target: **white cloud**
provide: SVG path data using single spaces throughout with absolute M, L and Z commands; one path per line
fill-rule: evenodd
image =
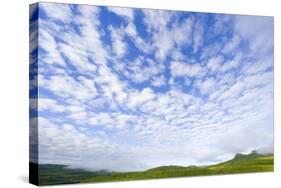
M 185 44 L 189 44 L 193 41 L 191 41 L 192 28 L 193 24 L 193 20 L 191 19 L 187 19 L 182 22 L 183 23 L 178 24 L 174 24 L 170 32 L 170 36 L 172 36 L 174 41 L 175 45 L 180 47 Z
M 84 25 L 85 23 L 84 21 L 83 18 L 87 18 L 96 17 L 100 10 L 101 9 L 97 6 L 77 6 L 78 10 L 82 17 L 78 17 L 79 21 L 81 21 Z M 95 24 L 93 25 L 99 24 L 99 21 L 97 20 L 94 21 L 96 22 L 91 22 L 88 24 Z
M 101 125 L 112 126 L 112 125 L 114 122 L 112 118 L 109 114 L 105 113 L 96 113 L 92 115 L 94 116 L 89 119 L 89 123 L 93 125 Z
M 157 30 L 161 30 L 166 27 L 169 22 L 171 21 L 171 17 L 173 16 L 173 13 L 171 12 L 160 10 L 143 9 L 143 12 L 145 16 L 144 21 L 147 27 L 148 31 Z M 158 21 L 155 21 L 156 20 Z
M 215 21 L 215 22 L 212 28 L 212 32 L 217 35 L 222 35 L 226 34 L 227 30 L 228 29 L 233 18 L 231 15 L 223 14 L 216 14 L 214 15 Z
M 58 51 L 58 48 L 55 40 L 51 34 L 46 31 L 42 29 L 39 29 L 39 33 L 38 46 L 39 47 L 43 48 L 47 53 L 46 55 L 41 53 L 38 55 L 39 63 L 42 62 L 50 64 L 58 64 L 64 66 L 65 66 L 65 63 L 61 55 Z M 43 27 L 42 25 L 41 27 Z
M 149 100 L 152 100 L 155 96 L 154 91 L 149 88 L 145 88 L 140 92 L 136 92 L 128 94 L 130 95 L 130 97 L 129 106 L 134 107 L 140 105 Z
M 176 22 L 172 24 L 171 28 L 168 28 L 168 24 L 170 23 L 172 18 L 175 15 L 171 12 L 159 10 L 142 10 L 145 16 L 144 21 L 147 27 L 148 32 L 152 33 L 152 45 L 156 50 L 156 55 L 155 53 L 156 58 L 160 61 L 164 60 L 171 51 L 172 50 L 177 47 L 181 47 L 182 45 L 189 44 L 192 42 L 191 36 L 192 32 L 192 26 L 193 22 L 192 19 L 187 18 L 181 23 Z M 154 21 L 157 20 L 157 22 Z
M 39 99 L 38 100 L 38 108 L 40 111 L 47 110 L 54 112 L 64 112 L 66 110 L 64 106 L 59 104 L 58 103 L 56 100 L 45 98 L 41 98 Z
M 222 63 L 224 59 L 223 60 L 223 56 L 215 56 L 217 57 L 213 57 L 209 59 L 207 63 L 207 67 L 212 71 L 216 71 L 221 67 L 221 63 Z
M 245 63 L 242 69 L 243 73 L 247 74 L 247 75 L 260 73 L 265 71 L 271 68 L 273 68 L 273 63 L 272 65 L 273 60 L 272 57 L 266 57 L 266 58 L 258 60 L 259 61 L 251 62 L 253 61 L 245 62 Z
M 166 81 L 165 77 L 163 75 L 159 75 L 161 76 L 153 77 L 152 80 L 151 84 L 156 87 L 159 87 L 165 85 Z
M 88 118 L 88 113 L 84 111 L 80 111 L 82 112 L 71 112 L 71 113 L 68 117 L 75 121 L 82 121 Z
M 261 127 L 257 125 L 251 124 L 247 124 L 249 125 L 242 127 L 237 125 L 231 131 L 227 132 L 218 140 L 221 144 L 218 146 L 223 150 L 227 152 L 234 153 L 248 153 L 255 149 L 260 149 L 267 148 L 269 153 L 273 152 L 273 143 L 272 130 L 266 130 L 266 131 Z M 255 145 L 255 148 L 253 148 L 253 145 Z
M 150 81 L 151 85 L 155 85 L 161 86 L 158 84 L 163 84 L 164 80 L 162 76 L 158 77 L 163 73 L 165 69 L 164 65 L 149 58 L 145 58 L 141 56 L 132 61 L 128 62 L 127 63 L 128 66 L 122 66 L 116 62 L 115 66 L 117 66 L 117 69 L 121 69 L 119 71 L 126 76 L 129 80 L 134 82 L 138 84 L 146 81 Z
M 54 94 L 63 98 L 67 98 L 72 97 L 79 100 L 83 101 L 87 101 L 91 98 L 93 98 L 97 95 L 95 87 L 88 88 L 71 77 L 66 75 L 56 75 L 51 77 L 49 78 L 51 79 L 47 79 L 40 77 L 43 79 L 38 81 L 39 83 L 39 87 L 43 87 L 54 93 Z
M 240 43 L 240 38 L 237 34 L 235 35 L 234 35 L 230 41 L 226 43 L 222 51 L 223 51 L 224 54 L 227 54 L 231 52 L 237 48 Z
M 250 88 L 255 88 L 260 86 L 269 85 L 274 85 L 272 84 L 273 82 L 273 76 L 272 72 L 264 72 L 266 73 L 262 73 L 254 75 L 244 77 L 244 79 L 242 81 L 246 88 L 247 86 L 248 90 Z
M 125 55 L 127 47 L 126 48 L 126 43 L 125 43 L 121 40 L 114 40 L 113 44 L 113 48 L 115 52 L 117 55 L 117 56 L 121 57 Z
M 175 62 L 171 62 L 171 64 L 170 68 L 173 76 L 175 77 L 180 76 L 195 77 L 199 77 L 203 75 L 205 71 L 203 69 L 199 64 L 192 64 L 180 62 L 173 61 Z
M 74 48 L 68 44 L 59 44 L 58 48 L 61 53 L 62 54 L 70 61 L 72 65 L 76 66 L 79 72 L 87 72 L 91 73 L 96 71 L 97 68 L 96 65 L 89 63 L 88 58 L 89 57 L 87 52 L 83 51 L 82 50 L 78 48 Z
M 214 56 L 217 56 L 221 51 L 224 43 L 220 42 L 213 42 L 213 43 L 206 45 L 205 45 L 200 54 L 200 59 L 206 59 L 210 58 Z
M 112 12 L 122 17 L 124 17 L 128 18 L 132 20 L 134 19 L 134 10 L 132 8 L 128 8 L 114 7 L 108 7 L 107 9 Z
M 72 12 L 70 6 L 68 4 L 64 4 L 46 3 L 44 2 L 39 4 L 39 7 L 42 8 L 49 18 L 62 21 L 66 23 L 70 22 L 72 18 Z M 56 12 L 56 14 L 52 13 L 55 12 Z
M 215 89 L 216 80 L 213 78 L 208 78 L 203 81 L 201 81 L 197 84 L 199 89 L 202 94 L 208 94 Z
M 126 33 L 130 36 L 134 37 L 138 37 L 137 34 L 136 26 L 135 26 L 134 22 L 129 22 L 125 29 Z
M 165 59 L 169 52 L 176 47 L 180 47 L 186 44 L 190 44 L 192 42 L 191 38 L 192 30 L 192 25 L 193 23 L 191 19 L 187 19 L 182 23 L 180 24 L 174 23 L 171 29 L 165 28 L 160 29 L 162 30 L 156 31 L 159 33 L 154 33 L 153 46 L 155 46 L 157 50 L 156 55 L 157 58 L 161 60 Z
M 115 28 L 109 27 L 110 33 L 111 31 L 111 36 L 113 52 L 120 58 L 124 56 L 127 50 L 127 45 L 125 41 L 124 42 L 124 37 L 122 31 Z
M 53 123 L 52 126 L 48 125 L 42 126 L 39 129 L 39 133 L 40 143 L 39 148 L 40 156 L 39 163 L 58 164 L 62 164 L 71 165 L 71 167 L 76 167 L 94 170 L 109 170 L 126 171 L 130 166 L 130 168 L 134 167 L 136 162 L 130 156 L 125 157 L 130 153 L 121 148 L 117 148 L 116 144 L 112 143 L 103 137 L 97 135 L 93 136 L 88 135 L 83 133 L 72 125 L 66 124 L 59 126 Z M 112 157 L 118 157 L 119 159 L 111 161 Z M 86 163 L 81 163 L 81 161 L 85 161 L 89 161 Z M 111 156 L 105 155 L 105 153 L 111 154 Z M 119 157 L 121 153 L 122 157 L 120 159 Z M 55 137 L 57 139 L 52 139 Z
M 98 76 L 95 80 L 97 84 L 101 87 L 101 89 L 104 94 L 103 98 L 104 97 L 108 97 L 107 100 L 112 100 L 115 96 L 115 100 L 117 100 L 117 102 L 123 103 L 126 98 L 127 98 L 127 94 L 125 91 L 127 84 L 126 82 L 121 82 L 116 75 L 112 73 L 112 71 L 106 66 L 102 66 L 104 67 L 100 67 L 98 72 L 99 72 Z
M 221 71 L 224 72 L 225 72 L 238 67 L 240 64 L 242 60 L 242 56 L 239 52 L 238 54 L 236 54 L 234 58 L 232 60 L 224 62 L 224 63 L 221 68 Z
M 231 98 L 235 98 L 241 94 L 244 88 L 244 87 L 243 83 L 239 82 L 238 82 L 232 86 L 227 90 L 221 94 L 219 98 L 222 100 L 225 99 Z
M 157 48 L 156 57 L 160 60 L 162 60 L 166 58 L 166 56 L 170 50 L 172 50 L 174 44 L 173 43 L 173 39 L 171 37 L 170 33 L 167 31 L 161 31 L 161 35 L 157 34 L 154 40 L 153 45 Z
M 120 30 L 120 32 L 125 34 L 126 33 L 131 39 L 134 44 L 139 50 L 145 52 L 143 53 L 148 53 L 152 51 L 151 44 L 147 41 L 146 41 L 138 34 L 135 23 L 134 24 L 133 20 L 129 20 L 127 25 L 125 27 L 121 27 Z

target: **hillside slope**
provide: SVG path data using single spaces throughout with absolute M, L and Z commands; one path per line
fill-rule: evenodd
M 149 179 L 166 178 L 179 177 L 196 176 L 209 175 L 229 174 L 238 173 L 261 172 L 269 172 L 273 171 L 273 155 L 260 155 L 254 152 L 248 155 L 238 154 L 231 160 L 221 163 L 215 165 L 207 166 L 191 166 L 187 167 L 181 166 L 162 166 L 155 168 L 150 169 L 142 172 L 128 172 L 124 173 L 118 172 L 107 172 L 105 171 L 91 172 L 80 169 L 70 169 L 63 165 L 39 165 L 39 185 L 46 185 L 61 184 L 78 183 L 100 182 L 121 181 L 138 180 Z

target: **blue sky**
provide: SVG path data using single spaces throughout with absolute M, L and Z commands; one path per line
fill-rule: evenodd
M 202 165 L 215 163 L 232 158 L 237 153 L 247 153 L 255 149 L 262 153 L 273 152 L 273 17 L 230 15 L 141 9 L 48 3 L 40 3 L 38 8 L 31 8 L 31 15 L 35 15 L 39 12 L 39 20 L 31 22 L 31 26 L 38 23 L 39 29 L 31 28 L 31 39 L 35 41 L 37 31 L 39 46 L 32 45 L 30 50 L 34 53 L 38 52 L 38 74 L 31 75 L 31 81 L 38 79 L 38 86 L 31 83 L 31 92 L 38 90 L 38 99 L 32 98 L 31 110 L 35 108 L 38 101 L 39 141 L 39 163 L 65 164 L 95 170 L 131 171 L 142 170 L 163 165 Z M 31 61 L 31 66 L 36 66 L 37 60 L 35 56 Z M 32 117 L 31 122 L 35 122 L 37 117 Z

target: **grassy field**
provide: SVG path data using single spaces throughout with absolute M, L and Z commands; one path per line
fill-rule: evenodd
M 179 166 L 164 166 L 151 169 L 141 172 L 128 172 L 126 173 L 101 171 L 97 172 L 90 172 L 79 169 L 69 169 L 64 166 L 60 165 L 39 165 L 39 181 L 40 185 L 60 184 L 77 183 L 107 182 L 118 181 L 140 180 L 149 179 L 180 177 L 196 176 L 211 175 L 230 174 L 239 173 L 262 172 L 269 172 L 273 171 L 273 155 L 261 155 L 254 153 L 250 153 L 252 154 L 246 155 L 238 154 L 231 160 L 221 163 L 215 165 L 207 166 L 191 166 L 187 167 Z

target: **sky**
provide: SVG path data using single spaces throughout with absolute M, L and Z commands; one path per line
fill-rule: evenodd
M 273 153 L 273 17 L 202 13 L 160 10 L 127 8 L 49 3 L 39 3 L 39 6 L 31 6 L 30 38 L 31 42 L 30 75 L 31 126 L 38 126 L 38 147 L 40 164 L 64 164 L 74 168 L 84 168 L 90 170 L 137 171 L 165 165 L 204 165 L 213 164 L 230 159 L 237 153 L 248 153 L 255 150 L 261 153 Z

